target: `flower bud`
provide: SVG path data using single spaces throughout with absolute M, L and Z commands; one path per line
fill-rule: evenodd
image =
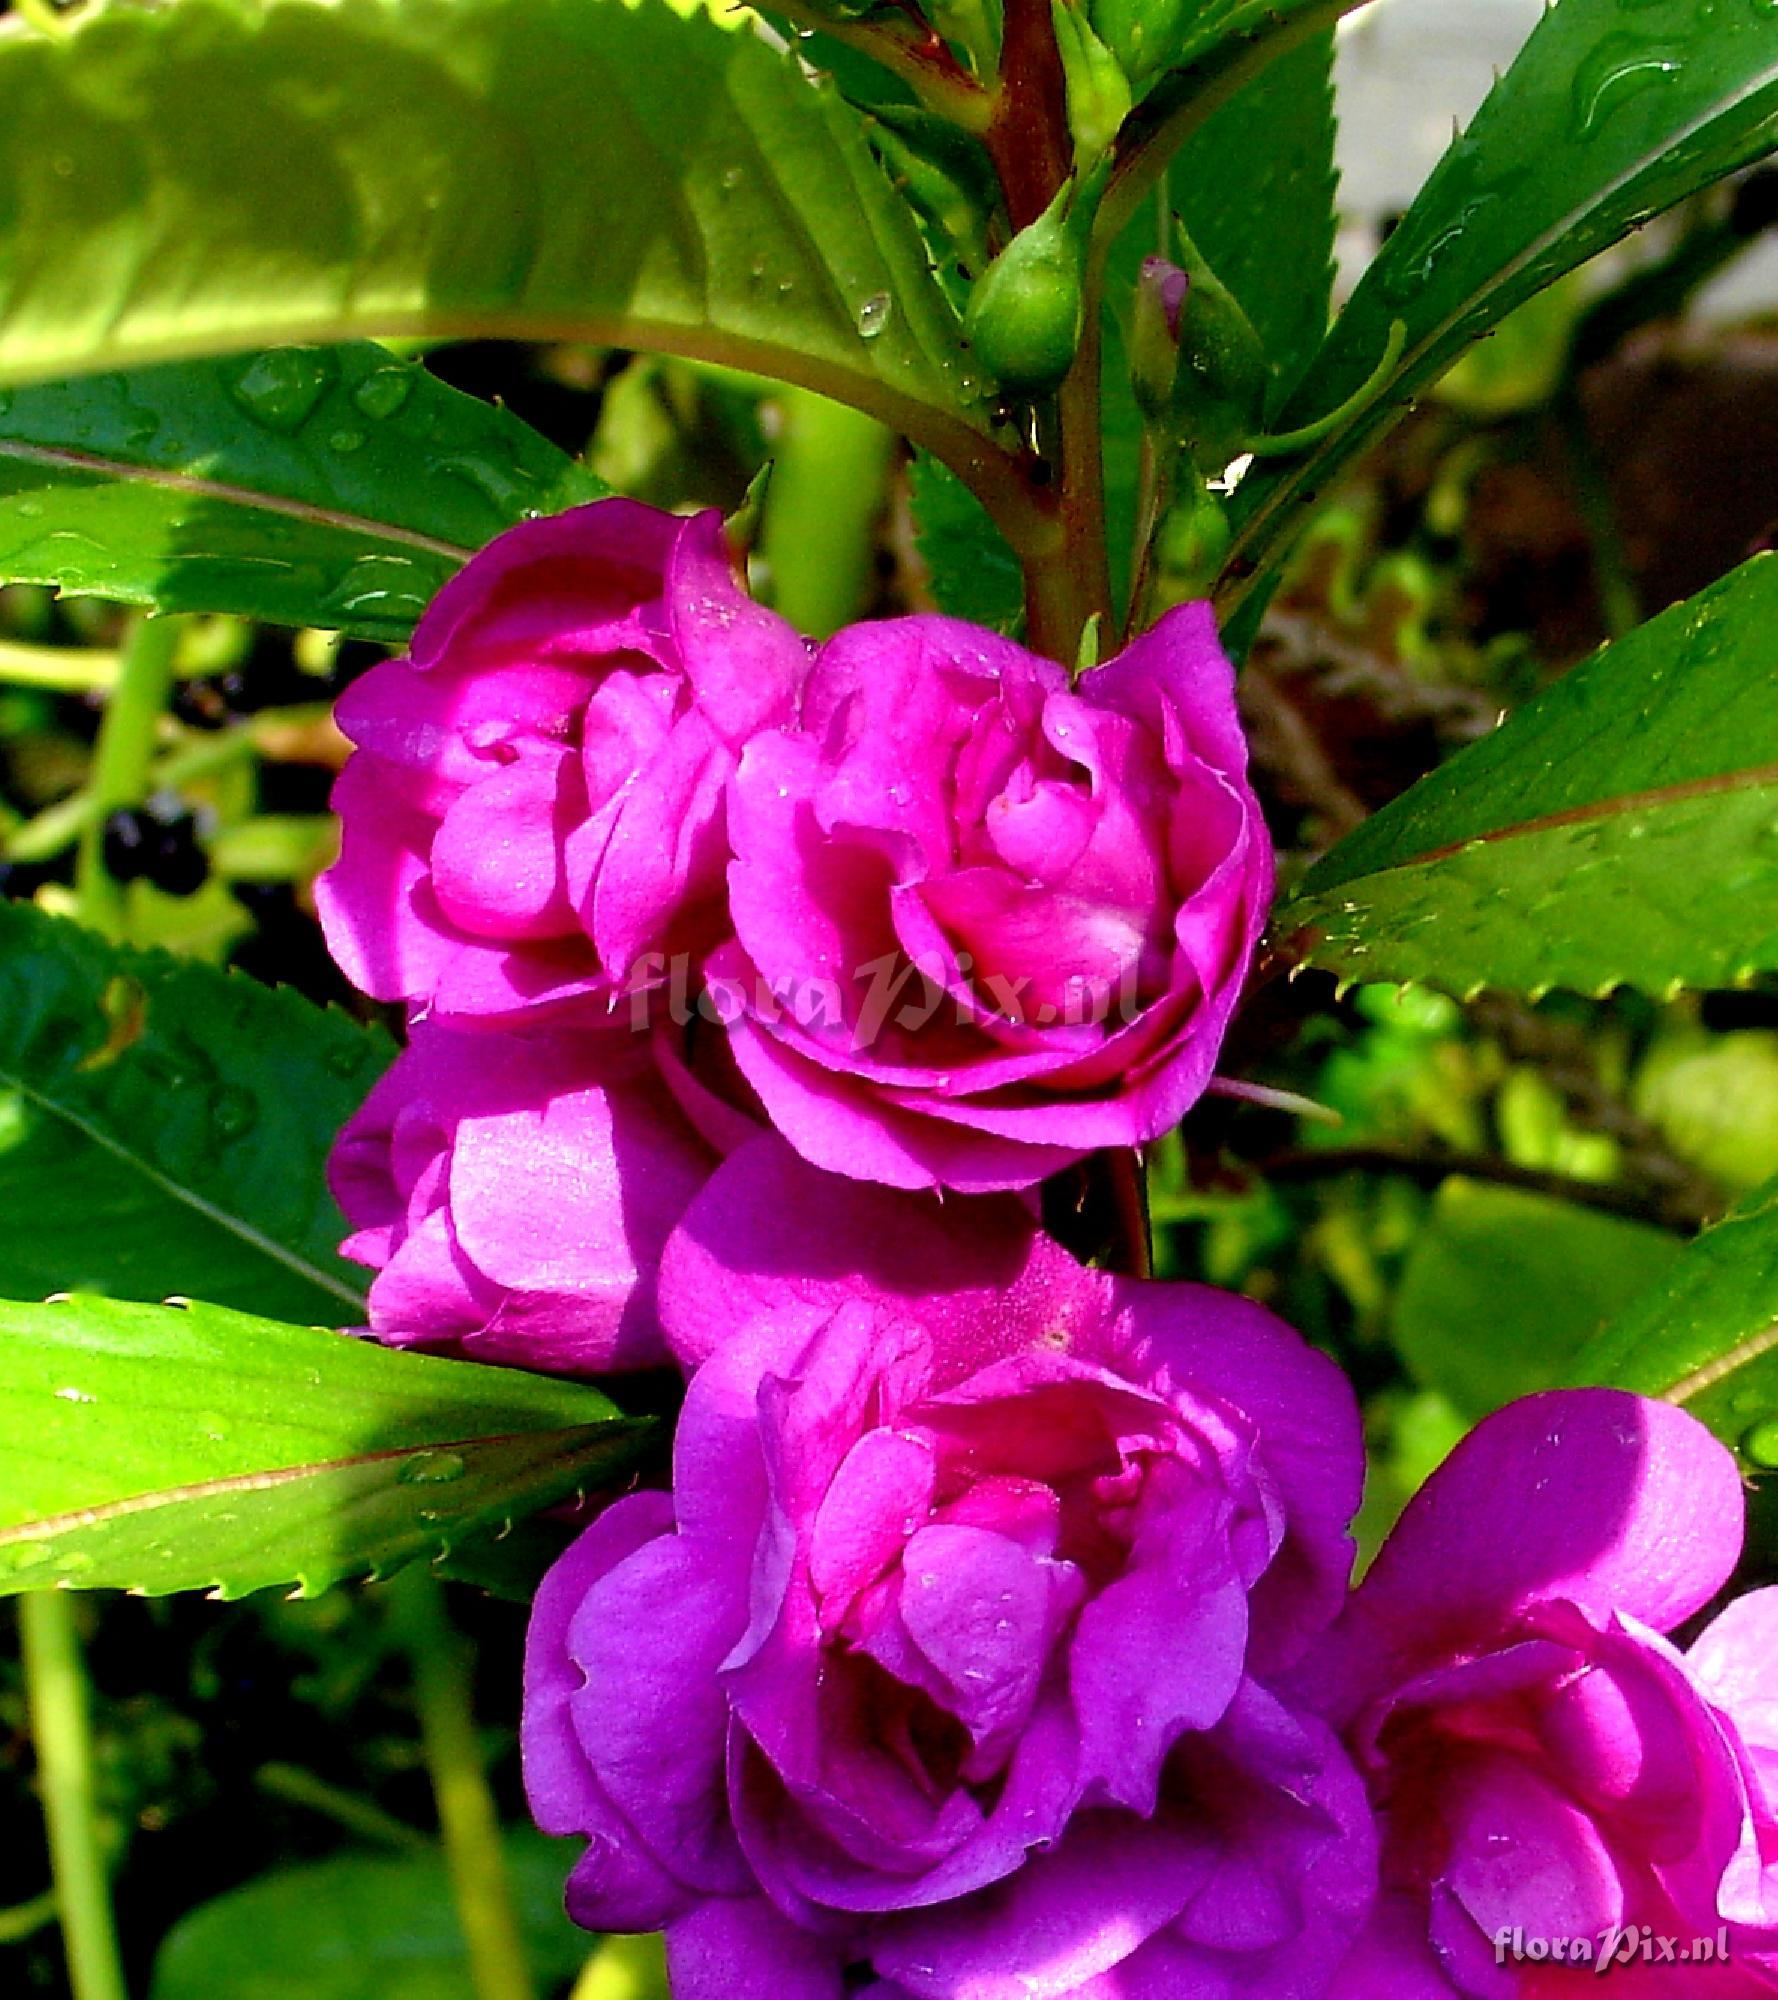
M 1269 375 L 1263 347 L 1244 309 L 1201 256 L 1181 226 L 1178 231 L 1182 262 L 1190 280 L 1190 298 L 1180 315 L 1180 367 L 1174 396 L 1177 432 L 1203 469 L 1217 471 L 1242 451 L 1261 425 Z
M 1156 612 L 1209 596 L 1230 549 L 1232 534 L 1224 503 L 1206 488 L 1202 478 L 1188 462 L 1182 469 L 1182 488 L 1157 532 L 1153 567 Z
M 1108 153 L 1133 105 L 1131 86 L 1117 57 L 1095 33 L 1083 9 L 1071 5 L 1068 0 L 1051 0 L 1056 43 L 1065 75 L 1067 110 L 1076 166 L 1085 173 Z
M 1180 319 L 1190 282 L 1185 271 L 1157 256 L 1145 259 L 1133 300 L 1126 338 L 1135 398 L 1146 420 L 1155 427 L 1169 427 L 1178 372 Z
M 1083 249 L 1063 213 L 1067 189 L 1039 218 L 1024 229 L 1000 252 L 974 287 L 965 313 L 964 332 L 981 363 L 1007 391 L 1029 397 L 1052 390 L 1067 374 L 1079 346 L 1084 324 Z

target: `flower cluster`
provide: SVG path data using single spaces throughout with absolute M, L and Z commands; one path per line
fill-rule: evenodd
M 526 1777 L 538 1821 L 587 1843 L 567 1889 L 572 1914 L 597 1930 L 664 1930 L 677 2000 L 1501 2000 L 1568 1993 L 1588 1969 L 1517 1941 L 1713 1938 L 1724 1954 L 1670 1973 L 1633 1951 L 1618 1990 L 1725 2000 L 1778 1990 L 1778 1592 L 1740 1598 L 1682 1652 L 1671 1638 L 1721 1592 L 1742 1543 L 1742 1493 L 1731 1456 L 1685 1413 L 1610 1390 L 1547 1393 L 1480 1424 L 1412 1502 L 1363 1583 L 1349 1587 L 1363 1454 L 1356 1400 L 1339 1370 L 1258 1305 L 1211 1289 L 1087 1270 L 1040 1229 L 1034 1187 L 1091 1152 L 1157 1137 L 1204 1092 L 1267 909 L 1272 871 L 1223 658 L 1203 607 L 1175 611 L 1112 663 L 1076 678 L 999 637 L 935 616 L 853 627 L 815 651 L 747 597 L 713 515 L 683 521 L 615 500 L 517 529 L 467 568 L 422 620 L 409 657 L 374 669 L 342 702 L 344 850 L 321 893 L 332 948 L 364 990 L 408 1009 L 409 1045 L 339 1142 L 333 1173 L 380 1337 L 565 1373 L 676 1364 L 687 1378 L 669 1491 L 638 1491 L 599 1513 L 541 1586 L 528 1643 Z

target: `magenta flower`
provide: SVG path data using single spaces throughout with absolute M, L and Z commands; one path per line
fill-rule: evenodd
M 1072 685 L 1063 669 L 991 634 L 947 618 L 917 617 L 850 627 L 822 648 L 806 684 L 798 727 L 762 734 L 745 748 L 731 791 L 730 909 L 737 942 L 712 956 L 711 971 L 739 1065 L 774 1125 L 811 1161 L 841 1174 L 908 1187 L 1002 1188 L 1029 1185 L 1096 1148 L 1142 1144 L 1172 1127 L 1205 1089 L 1268 907 L 1274 870 L 1234 706 L 1233 679 L 1205 605 L 1174 611 L 1118 658 Z
M 1688 1663 L 1662 1635 L 1696 1613 L 1724 1583 L 1741 1547 L 1742 1497 L 1733 1457 L 1679 1409 L 1613 1391 L 1585 1390 L 1530 1397 L 1493 1415 L 1462 1443 L 1409 1507 L 1339 1622 L 1296 1674 L 1296 1686 L 1338 1725 L 1369 1783 L 1382 1835 L 1382 1890 L 1372 1923 L 1331 1990 L 1338 2000 L 1486 2000 L 1570 1989 L 1548 1955 L 1556 1941 L 1599 1940 L 1634 1926 L 1689 1943 L 1726 1925 L 1747 1926 L 1726 1974 L 1687 1966 L 1671 1983 L 1622 1990 L 1732 1996 L 1772 1990 L 1778 1979 L 1756 1968 L 1761 1931 L 1778 1916 L 1778 1879 L 1766 1880 L 1759 1852 L 1773 1825 L 1763 1789 L 1778 1683 L 1770 1603 L 1732 1608 Z M 1727 1709 L 1744 1713 L 1763 1747 L 1750 1750 Z
M 1194 1286 L 1126 1282 L 1079 1268 L 1011 1204 L 938 1204 L 820 1179 L 768 1138 L 736 1154 L 692 1205 L 662 1268 L 662 1323 L 695 1373 L 676 1439 L 674 1491 L 624 1499 L 591 1527 L 545 1581 L 532 1619 L 525 1728 L 528 1787 L 541 1824 L 589 1840 L 568 1888 L 571 1913 L 595 1929 L 667 1928 L 677 2000 L 835 2000 L 857 1980 L 879 2000 L 1157 2000 L 1182 1991 L 1299 2000 L 1318 1994 L 1361 1921 L 1375 1882 L 1370 1813 L 1331 1732 L 1268 1689 L 1338 1608 L 1349 1567 L 1360 1458 L 1354 1399 L 1338 1371 L 1257 1306 Z
M 589 994 L 606 1003 L 645 952 L 696 949 L 723 931 L 724 789 L 740 745 L 754 730 L 788 719 L 807 659 L 803 641 L 741 590 L 715 513 L 682 519 L 616 498 L 515 527 L 474 559 L 442 590 L 417 627 L 408 657 L 376 667 L 342 697 L 337 719 L 356 745 L 333 798 L 343 823 L 342 858 L 317 884 L 317 901 L 333 955 L 363 992 L 453 1017 L 507 1017 Z
M 369 1294 L 370 1329 L 387 1344 L 430 1348 L 557 1373 L 600 1373 L 666 1362 L 654 1310 L 655 1272 L 668 1234 L 715 1164 L 715 1156 L 689 1127 L 636 1042 L 624 1032 L 466 1035 L 421 1022 L 411 1042 L 345 1129 L 329 1163 L 332 1189 L 354 1230 L 343 1253 L 378 1271 Z

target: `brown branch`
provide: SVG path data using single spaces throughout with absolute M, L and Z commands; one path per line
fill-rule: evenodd
M 985 142 L 999 177 L 1013 231 L 1018 232 L 1042 213 L 1069 174 L 1071 164 L 1064 76 L 1054 32 L 1050 0 L 1005 0 L 999 79 Z

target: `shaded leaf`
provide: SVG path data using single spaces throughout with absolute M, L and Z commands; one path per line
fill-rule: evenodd
M 1772 700 L 1772 632 L 1778 628 L 1778 556 L 1765 555 L 1592 658 L 1338 843 L 1280 909 L 1278 931 L 1304 960 L 1365 981 L 1424 982 L 1459 993 L 1489 985 L 1532 995 L 1557 985 L 1597 993 L 1623 982 L 1656 990 L 1723 985 L 1778 964 L 1778 704 Z
M 335 1254 L 345 1226 L 324 1186 L 323 1164 L 334 1137 L 394 1052 L 386 1036 L 244 975 L 114 947 L 84 928 L 14 903 L 0 906 L 0 1203 L 0 1294 L 29 1297 L 74 1288 L 153 1299 L 184 1291 L 269 1314 L 338 1321 L 358 1318 L 365 1277 Z
M 933 597 L 942 612 L 1005 632 L 1018 630 L 1024 615 L 1023 576 L 1018 559 L 982 505 L 957 476 L 927 454 L 917 456 L 911 469 L 911 497 L 917 549 L 928 573 Z
M 1641 222 L 1778 147 L 1778 39 L 1766 0 L 1707 6 L 1692 0 L 1563 0 L 1544 14 L 1522 52 L 1428 182 L 1366 275 L 1281 420 L 1283 428 L 1307 423 L 1360 389 L 1384 355 L 1393 321 L 1405 324 L 1406 344 L 1380 395 L 1363 413 L 1295 460 L 1257 469 L 1240 488 L 1238 531 L 1224 593 L 1229 608 L 1262 597 L 1313 498 L 1471 345 L 1537 292 L 1621 238 Z
M 153 1593 L 205 1589 L 227 1597 L 291 1582 L 312 1593 L 346 1576 L 440 1553 L 479 1531 L 558 1502 L 610 1476 L 649 1431 L 585 1385 L 409 1352 L 200 1304 L 155 1306 L 79 1297 L 35 1305 L 0 1302 L 0 1594 L 57 1583 Z
M 0 581 L 44 584 L 169 612 L 224 612 L 398 642 L 456 566 L 516 521 L 595 498 L 608 489 L 510 413 L 458 392 L 378 346 L 364 341 L 335 348 L 294 348 L 48 384 L 0 396 Z
M 338 0 L 189 0 L 175 8 L 91 10 L 63 41 L 15 36 L 0 48 L 0 380 L 19 380 L 297 340 L 331 342 L 366 333 L 568 339 L 681 353 L 782 376 L 870 410 L 957 460 L 978 448 L 985 424 L 960 391 L 965 368 L 957 321 L 932 281 L 916 227 L 871 155 L 855 113 L 747 24 L 657 0 Z
M 1778 1180 L 1770 1181 L 1688 1247 L 1660 1282 L 1629 1307 L 1579 1353 L 1570 1374 L 1575 1382 L 1611 1384 L 1682 1403 L 1761 1470 L 1778 1466 Z
M 1391 1334 L 1416 1381 L 1445 1395 L 1460 1412 L 1473 1420 L 1512 1399 L 1559 1382 L 1578 1349 L 1617 1312 L 1666 1273 L 1683 1248 L 1677 1238 L 1657 1228 L 1527 1192 L 1454 1178 L 1443 1184 L 1408 1257 L 1392 1309 Z
M 347 1852 L 320 1862 L 277 1869 L 192 1910 L 168 1934 L 156 1959 L 149 2000 L 477 2000 L 443 1855 L 390 1856 Z M 533 1972 L 544 1982 L 571 1979 L 595 1944 L 562 1913 L 562 1884 L 578 1853 L 577 1843 L 550 1839 L 528 1827 L 511 1827 L 504 1840 L 517 1910 Z

